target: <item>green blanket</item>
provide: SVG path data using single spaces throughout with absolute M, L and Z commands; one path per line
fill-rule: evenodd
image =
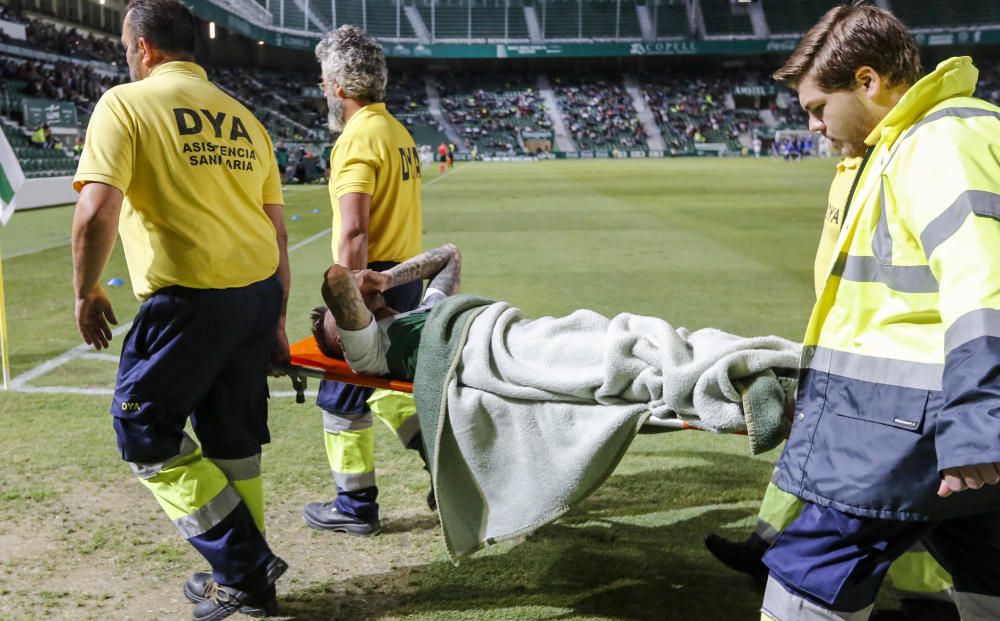
M 797 366 L 799 346 L 776 337 L 743 338 L 713 330 L 690 331 L 675 329 L 661 319 L 624 314 L 609 319 L 591 311 L 578 311 L 564 318 L 527 319 L 509 305 L 469 296 L 455 296 L 439 304 L 429 316 L 421 339 L 414 394 L 438 501 L 438 510 L 449 555 L 455 560 L 485 545 L 527 534 L 560 516 L 602 484 L 618 464 L 642 424 L 678 418 L 706 430 L 720 432 L 750 432 L 754 452 L 777 445 L 787 427 L 782 416 L 790 391 L 779 383 L 774 370 L 787 371 Z

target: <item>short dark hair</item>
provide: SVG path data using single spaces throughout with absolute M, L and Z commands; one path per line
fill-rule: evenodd
M 325 316 L 330 310 L 324 306 L 317 306 L 311 312 L 311 327 L 312 333 L 320 351 L 322 353 L 329 358 L 339 359 L 343 360 L 343 355 L 332 350 L 328 344 L 324 327 Z
M 803 37 L 791 57 L 772 77 L 776 80 L 795 89 L 810 72 L 819 87 L 827 91 L 851 89 L 855 84 L 855 71 L 862 66 L 870 66 L 893 86 L 914 84 L 920 79 L 922 71 L 918 47 L 912 35 L 898 18 L 888 11 L 855 0 L 852 4 L 839 5 L 829 10 Z
M 197 29 L 195 17 L 189 8 L 179 0 L 130 0 L 127 6 L 127 18 L 137 37 L 141 37 L 161 51 L 169 53 L 194 53 Z

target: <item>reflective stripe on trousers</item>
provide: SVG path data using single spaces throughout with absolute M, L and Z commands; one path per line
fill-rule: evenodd
M 373 412 L 397 435 L 403 445 L 407 446 L 419 432 L 419 420 L 415 415 L 415 405 L 412 395 L 388 390 L 376 390 L 368 401 L 371 411 L 363 414 L 343 414 L 323 411 L 326 451 L 336 486 L 341 491 L 354 491 L 376 485 L 374 450 Z
M 174 523 L 183 536 L 188 539 L 200 535 L 219 523 L 235 509 L 242 499 L 224 473 L 210 460 L 203 457 L 200 449 L 186 434 L 181 445 L 181 453 L 167 460 L 153 464 L 134 463 L 130 465 L 141 481 L 153 494 L 167 515 Z
M 973 593 L 956 592 L 955 597 L 962 621 L 994 621 L 1000 617 L 1000 597 Z
M 374 430 L 369 424 L 368 428 L 332 433 L 328 432 L 324 434 L 326 452 L 336 485 L 340 491 L 354 491 L 375 485 L 374 444 Z
M 209 458 L 225 475 L 249 509 L 256 525 L 261 534 L 265 532 L 264 501 L 261 460 L 261 453 L 250 457 L 239 459 L 225 459 Z
M 870 605 L 862 610 L 854 612 L 840 612 L 825 609 L 790 592 L 773 578 L 769 577 L 767 582 L 763 605 L 761 609 L 761 621 L 866 621 L 870 615 L 874 605 Z

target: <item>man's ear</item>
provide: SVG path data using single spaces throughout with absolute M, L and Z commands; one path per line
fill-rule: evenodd
M 338 98 L 343 99 L 347 98 L 346 92 L 341 85 L 335 84 L 334 92 Z
M 868 66 L 861 66 L 855 73 L 855 83 L 858 88 L 864 89 L 865 95 L 870 99 L 874 100 L 881 94 L 885 85 L 880 75 L 872 68 Z
M 142 64 L 148 68 L 154 67 L 159 58 L 159 52 L 143 37 L 138 37 L 136 45 L 139 53 L 139 59 Z

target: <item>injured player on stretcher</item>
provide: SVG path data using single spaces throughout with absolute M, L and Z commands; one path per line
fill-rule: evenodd
M 611 318 L 583 309 L 564 317 L 528 319 L 512 305 L 458 293 L 462 258 L 456 246 L 446 245 L 419 255 L 384 272 L 365 270 L 354 273 L 335 264 L 325 273 L 322 292 L 326 306 L 313 311 L 313 333 L 323 354 L 345 360 L 356 373 L 413 381 L 418 412 L 431 466 L 447 548 L 454 560 L 484 545 L 522 536 L 555 519 L 596 489 L 613 470 L 641 426 L 681 420 L 698 429 L 722 433 L 747 433 L 754 454 L 774 448 L 786 435 L 800 353 L 799 344 L 774 336 L 746 338 L 716 330 L 675 328 L 662 319 L 624 313 Z M 431 279 L 420 307 L 403 314 L 385 306 L 380 292 L 416 279 Z

